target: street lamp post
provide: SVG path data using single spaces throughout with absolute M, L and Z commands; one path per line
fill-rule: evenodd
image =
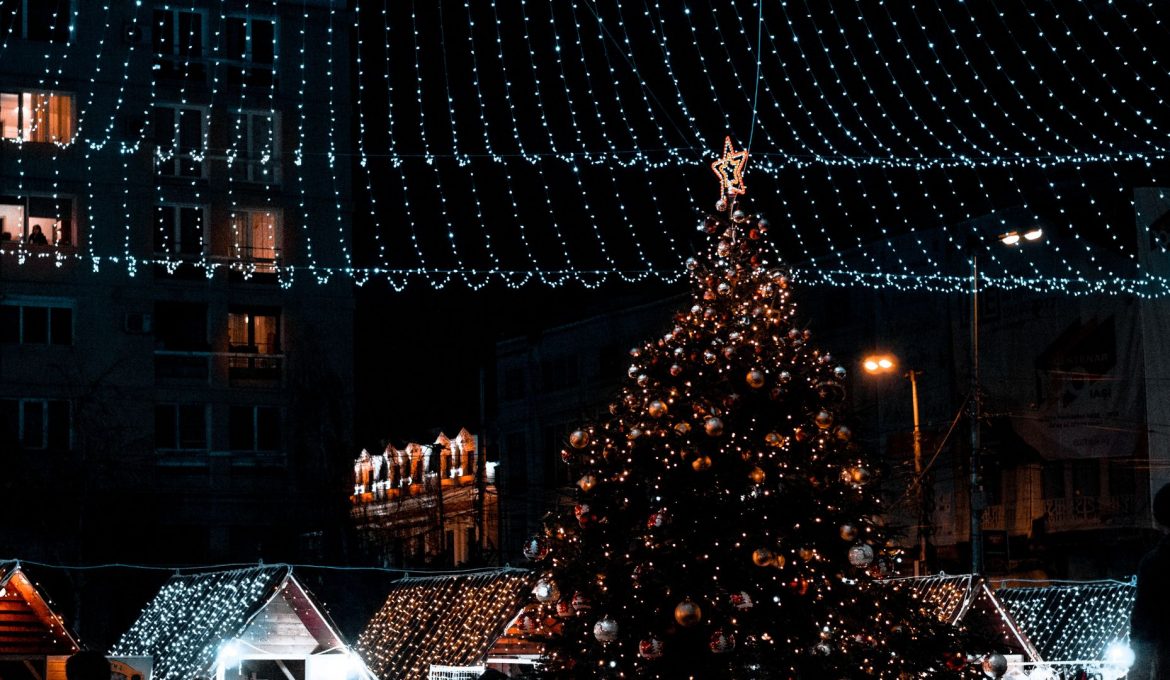
M 918 552 L 915 562 L 915 576 L 926 570 L 927 548 L 925 505 L 924 491 L 922 483 L 923 473 L 917 378 L 922 372 L 910 368 L 905 375 L 910 380 L 911 388 L 913 425 L 913 451 L 915 478 L 914 488 L 917 520 L 916 525 Z M 897 359 L 890 355 L 875 355 L 864 358 L 862 365 L 866 373 L 878 375 L 894 372 L 897 368 Z
M 980 426 L 982 415 L 979 362 L 979 277 L 978 256 L 974 251 L 971 256 L 971 290 L 972 294 L 970 359 L 971 367 L 969 403 L 970 437 L 971 452 L 970 457 L 969 485 L 971 573 L 980 576 L 984 571 L 982 516 L 985 504 L 982 486 L 981 469 L 981 449 Z M 1034 242 L 1043 238 L 1043 230 L 1037 225 L 1022 231 L 1010 231 L 997 236 L 1002 245 L 1010 247 Z

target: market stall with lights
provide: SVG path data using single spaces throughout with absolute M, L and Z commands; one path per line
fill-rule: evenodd
M 67 629 L 61 616 L 55 612 L 49 599 L 25 573 L 18 561 L 0 562 L 0 678 L 33 678 L 51 680 L 64 680 L 64 665 L 66 658 L 81 648 L 73 634 Z
M 153 656 L 155 680 L 187 680 L 193 677 L 232 680 L 247 678 L 274 680 L 364 680 L 371 677 L 360 658 L 351 652 L 328 615 L 296 578 L 290 565 L 277 565 L 225 571 L 178 574 L 167 582 L 113 649 L 111 654 Z
M 425 680 L 475 678 L 488 666 L 499 666 L 491 652 L 508 649 L 508 662 L 518 662 L 515 645 L 500 645 L 499 641 L 515 623 L 527 600 L 534 580 L 531 573 L 521 569 L 506 568 L 478 573 L 403 579 L 397 582 L 381 608 L 358 638 L 355 648 L 379 680 Z

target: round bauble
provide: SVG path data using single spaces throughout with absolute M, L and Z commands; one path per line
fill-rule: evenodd
M 822 430 L 827 430 L 833 425 L 833 415 L 827 411 L 822 410 L 816 414 L 814 421 L 817 427 Z
M 561 600 L 555 604 L 555 615 L 559 618 L 570 618 L 575 615 L 575 611 L 571 604 L 571 603 Z
M 532 536 L 525 544 L 523 548 L 523 554 L 528 560 L 535 561 L 542 559 L 549 553 L 549 547 L 545 538 L 541 536 Z
M 746 376 L 746 384 L 753 389 L 760 389 L 765 385 L 766 381 L 765 373 L 761 370 L 757 369 L 750 369 Z
M 720 241 L 717 245 L 716 250 L 716 254 L 720 257 L 726 257 L 730 254 L 731 250 L 731 245 L 726 241 Z
M 704 424 L 705 433 L 709 436 L 715 437 L 719 436 L 723 433 L 724 427 L 723 421 L 717 417 L 712 416 L 705 419 Z
M 589 445 L 590 438 L 588 432 L 584 430 L 576 430 L 570 434 L 569 442 L 572 447 L 578 449 L 582 449 Z
M 752 556 L 752 560 L 755 565 L 761 567 L 769 566 L 772 562 L 775 556 L 773 552 L 766 548 L 760 548 L 753 551 Z
M 766 475 L 763 469 L 755 465 L 749 473 L 749 479 L 755 484 L 761 484 L 766 480 Z
M 712 652 L 717 654 L 721 654 L 729 652 L 733 650 L 735 646 L 735 637 L 729 632 L 724 631 L 720 629 L 715 631 L 712 635 L 709 643 L 709 647 Z
M 871 546 L 862 542 L 851 547 L 848 552 L 848 557 L 849 561 L 853 566 L 861 568 L 869 565 L 874 560 L 874 552 Z
M 780 383 L 789 383 L 792 379 L 792 374 L 788 371 L 781 371 L 777 377 Z
M 666 403 L 660 400 L 654 400 L 649 403 L 647 410 L 650 416 L 656 418 L 660 418 L 666 415 L 668 411 Z
M 720 295 L 727 295 L 731 290 L 731 286 L 726 282 L 722 282 L 717 285 L 716 292 Z
M 840 525 L 839 534 L 842 540 L 848 541 L 852 541 L 856 539 L 858 533 L 858 529 L 855 525 L 848 523 Z
M 947 652 L 944 657 L 946 667 L 950 670 L 961 670 L 966 667 L 967 661 L 965 655 L 960 652 Z
M 690 423 L 686 421 L 679 421 L 674 427 L 676 434 L 681 435 L 685 435 L 689 433 L 692 429 Z
M 692 601 L 688 599 L 678 604 L 674 611 L 674 616 L 677 623 L 684 627 L 690 627 L 699 623 L 702 618 L 702 612 L 700 607 Z
M 677 364 L 673 364 L 669 370 L 670 374 L 674 377 L 677 377 L 682 374 L 684 369 L 681 365 Z
M 998 653 L 994 653 L 984 657 L 981 667 L 985 675 L 991 678 L 1000 678 L 1007 672 L 1008 666 L 1008 662 L 1004 655 Z
M 664 650 L 664 644 L 662 640 L 653 637 L 639 641 L 639 648 L 638 653 L 641 658 L 649 660 L 654 660 L 662 657 Z
M 806 562 L 810 561 L 814 559 L 816 555 L 816 551 L 812 548 L 808 546 L 803 546 L 798 550 L 798 554 L 801 560 Z
M 720 198 L 715 205 L 716 212 L 722 212 L 727 210 L 727 204 L 726 199 Z
M 669 522 L 669 517 L 666 510 L 662 509 L 650 514 L 647 520 L 647 529 L 655 529 L 663 527 Z
M 607 617 L 599 620 L 593 627 L 593 634 L 598 641 L 604 643 L 610 643 L 617 639 L 619 628 L 618 623 L 612 619 Z
M 847 369 L 842 366 L 836 366 L 833 370 L 834 377 L 839 380 L 843 380 L 847 377 L 848 373 Z
M 597 478 L 591 474 L 585 474 L 578 480 L 577 484 L 581 491 L 587 493 L 595 487 L 597 483 Z
M 836 428 L 834 432 L 836 439 L 843 442 L 847 442 L 851 440 L 853 435 L 852 431 L 848 426 L 842 425 Z
M 538 601 L 542 603 L 554 602 L 560 598 L 560 592 L 555 583 L 550 579 L 540 579 L 537 583 L 533 590 L 533 594 Z
M 694 470 L 699 472 L 704 471 L 710 468 L 712 464 L 712 459 L 706 455 L 699 455 L 694 458 L 691 463 Z
M 765 435 L 764 440 L 766 445 L 773 448 L 779 448 L 783 446 L 785 442 L 783 436 L 776 432 L 770 432 Z

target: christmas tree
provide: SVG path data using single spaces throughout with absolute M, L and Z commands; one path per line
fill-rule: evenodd
M 707 255 L 687 261 L 694 287 L 693 306 L 677 314 L 669 333 L 632 350 L 628 378 L 607 418 L 573 431 L 562 456 L 579 477 L 577 505 L 551 516 L 524 550 L 541 576 L 533 595 L 539 606 L 520 625 L 546 637 L 546 678 L 849 678 L 966 677 L 973 673 L 958 633 L 935 618 L 908 590 L 886 580 L 898 559 L 882 524 L 876 464 L 855 442 L 842 412 L 846 369 L 811 342 L 811 334 L 799 324 L 788 274 L 766 245 L 767 222 L 737 210 L 747 152 L 733 150 L 728 139 L 723 158 L 712 165 L 724 188 L 717 210 L 702 226 L 713 242 Z

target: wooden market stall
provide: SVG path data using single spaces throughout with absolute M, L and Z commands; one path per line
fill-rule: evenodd
M 49 599 L 27 575 L 18 561 L 0 562 L 0 678 L 7 680 L 64 680 L 64 660 L 81 648 L 75 636 L 67 629 L 61 616 L 53 610 Z

